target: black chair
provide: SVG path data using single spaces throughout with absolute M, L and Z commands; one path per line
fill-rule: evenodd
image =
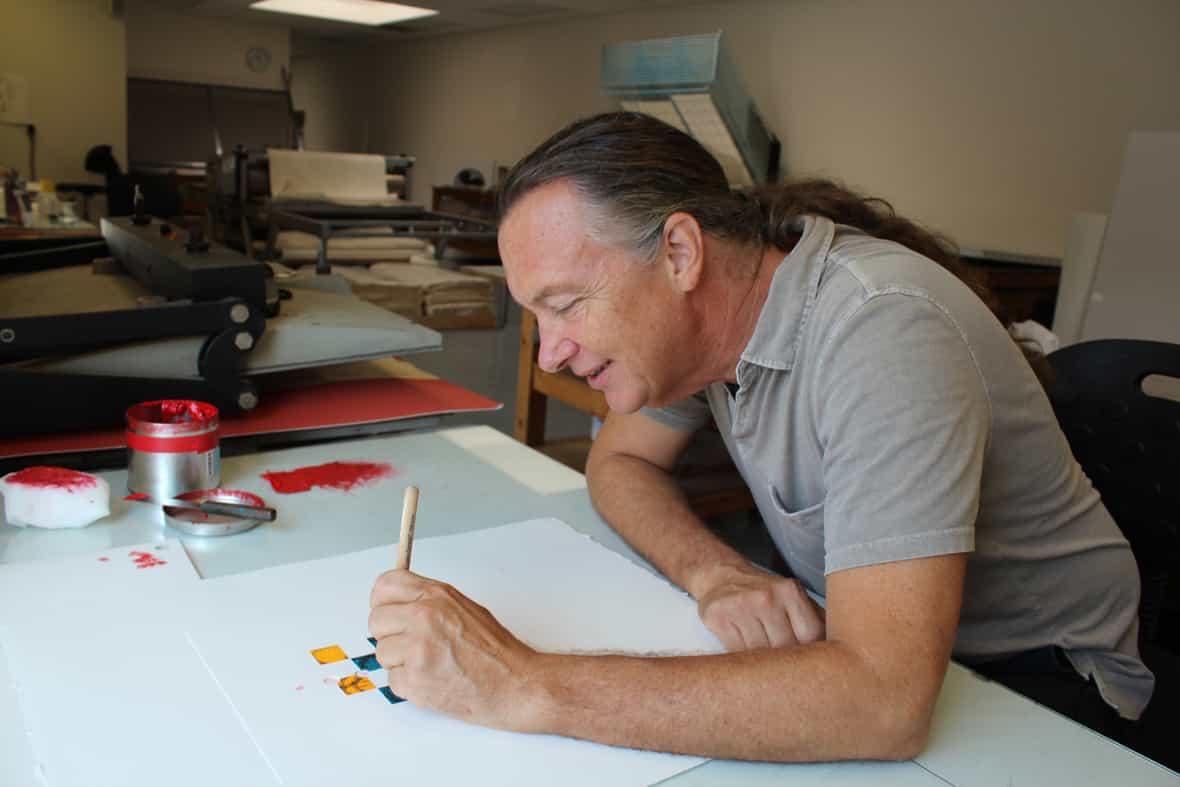
M 1130 544 L 1141 573 L 1140 644 L 1142 656 L 1157 678 L 1156 692 L 1142 722 L 1155 730 L 1170 729 L 1158 741 L 1153 731 L 1142 752 L 1177 769 L 1180 758 L 1173 740 L 1174 730 L 1170 721 L 1180 713 L 1180 402 L 1144 393 L 1144 380 L 1153 375 L 1180 379 L 1180 345 L 1142 340 L 1098 340 L 1068 346 L 1046 356 L 1054 376 L 1049 385 L 1049 398 L 1074 454 Z
M 1048 390 L 1055 411 L 1076 458 L 1102 496 L 1107 507 L 1129 541 L 1139 563 L 1143 584 L 1141 629 L 1144 639 L 1180 653 L 1180 402 L 1145 394 L 1141 385 L 1152 374 L 1180 378 L 1180 345 L 1138 340 L 1100 340 L 1072 345 L 1047 356 L 1055 377 Z

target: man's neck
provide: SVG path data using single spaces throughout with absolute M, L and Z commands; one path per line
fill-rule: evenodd
M 788 252 L 771 246 L 766 251 L 733 249 L 724 269 L 729 273 L 716 283 L 723 292 L 724 308 L 714 312 L 714 317 L 721 321 L 717 328 L 720 339 L 715 345 L 713 356 L 713 378 L 727 382 L 736 382 L 737 365 L 756 328 L 776 270 Z

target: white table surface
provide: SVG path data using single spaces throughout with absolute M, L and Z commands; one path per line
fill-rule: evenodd
M 404 487 L 412 483 L 422 489 L 417 538 L 446 535 L 542 516 L 556 517 L 638 563 L 646 566 L 592 510 L 582 476 L 488 427 L 479 426 L 322 444 L 224 459 L 222 485 L 252 490 L 280 508 L 279 521 L 230 538 L 200 539 L 163 529 L 158 509 L 119 500 L 126 483 L 126 471 L 104 472 L 112 487 L 112 516 L 83 530 L 51 531 L 0 526 L 0 573 L 6 563 L 88 553 L 179 536 L 202 577 L 213 577 L 390 544 Z M 932 737 L 926 751 L 912 761 L 896 763 L 863 762 L 797 765 L 712 761 L 668 781 L 678 787 L 697 785 L 895 785 L 973 787 L 987 785 L 1103 785 L 1180 785 L 1178 775 L 1045 708 L 952 663 L 939 700 Z M 341 513 L 309 498 L 279 498 L 258 475 L 262 472 L 348 459 L 391 462 L 401 473 L 383 488 L 388 498 Z M 0 785 L 35 785 L 32 759 L 8 676 L 5 656 L 0 650 Z

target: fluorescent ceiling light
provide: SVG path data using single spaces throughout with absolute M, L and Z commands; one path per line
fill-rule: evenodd
M 439 11 L 377 0 L 260 0 L 251 4 L 252 9 L 297 15 L 376 26 L 436 15 Z

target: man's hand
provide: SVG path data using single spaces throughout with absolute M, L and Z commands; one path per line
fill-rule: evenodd
M 798 581 L 769 573 L 751 565 L 741 566 L 728 565 L 715 568 L 697 597 L 699 617 L 729 651 L 791 646 L 819 641 L 825 638 L 825 612 L 809 596 Z
M 376 655 L 379 663 L 389 671 L 389 686 L 393 692 L 417 705 L 474 723 L 516 731 L 530 731 L 533 726 L 532 677 L 540 655 L 514 637 L 488 611 L 447 584 L 395 569 L 379 576 L 370 595 L 369 633 L 378 640 Z

